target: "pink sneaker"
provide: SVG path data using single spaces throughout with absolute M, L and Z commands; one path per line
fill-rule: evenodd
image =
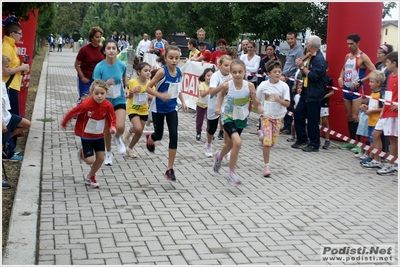
M 92 188 L 99 188 L 99 184 L 97 182 L 95 178 L 95 176 L 90 176 L 92 177 L 87 177 L 85 180 L 85 184 L 88 185 Z
M 263 176 L 265 177 L 269 177 L 271 174 L 271 170 L 270 166 L 264 166 L 263 171 Z

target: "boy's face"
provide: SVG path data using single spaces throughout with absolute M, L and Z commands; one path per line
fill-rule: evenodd
M 369 81 L 369 86 L 372 88 L 370 89 L 376 90 L 381 88 L 381 82 L 375 80 L 370 78 Z
M 276 83 L 279 79 L 280 81 L 280 77 L 282 73 L 282 72 L 281 68 L 277 67 L 273 68 L 269 73 L 269 74 L 271 82 Z
M 397 67 L 396 64 L 396 62 L 392 61 L 391 62 L 388 58 L 386 61 L 386 66 L 388 70 L 393 72 Z

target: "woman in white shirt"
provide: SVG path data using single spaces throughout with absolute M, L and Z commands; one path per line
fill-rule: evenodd
M 256 88 L 257 78 L 255 75 L 257 72 L 259 68 L 261 57 L 255 54 L 255 46 L 256 48 L 255 42 L 251 41 L 250 41 L 247 46 L 248 52 L 247 54 L 241 55 L 240 59 L 245 63 L 246 67 L 246 77 L 243 78 L 253 83 Z
M 122 51 L 128 48 L 129 47 L 129 43 L 126 38 L 126 35 L 125 34 L 121 34 L 120 38 L 118 42 L 118 47 L 120 50 L 121 51 Z

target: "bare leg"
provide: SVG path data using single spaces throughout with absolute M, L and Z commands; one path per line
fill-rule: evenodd
M 173 168 L 174 161 L 176 156 L 177 149 L 171 149 L 171 148 L 168 150 L 169 154 L 168 161 L 168 165 L 167 169 L 172 168 Z
M 94 162 L 92 163 L 92 167 L 88 175 L 90 178 L 90 176 L 94 176 L 100 168 L 101 167 L 105 157 L 105 155 L 104 151 L 97 151 L 96 154 L 96 158 Z M 93 158 L 93 157 L 94 156 L 90 157 Z M 87 164 L 86 160 L 85 161 Z
M 231 137 L 230 141 L 232 145 L 230 150 L 231 152 L 230 160 L 229 165 L 230 170 L 234 170 L 238 160 L 238 156 L 242 143 L 242 141 L 239 134 L 235 132 L 235 133 L 232 134 Z M 228 148 L 227 144 L 223 149 Z
M 133 148 L 140 139 L 143 133 L 143 130 L 145 125 L 145 121 L 140 120 L 140 117 L 138 116 L 134 116 L 131 121 L 133 126 L 129 129 L 130 133 L 134 133 L 134 135 L 128 147 L 131 149 L 133 149 Z
M 267 164 L 270 162 L 270 151 L 271 147 L 267 146 L 263 146 L 263 153 L 264 163 Z
M 394 164 L 395 160 L 395 157 L 397 157 L 398 151 L 398 137 L 393 136 L 389 136 L 390 148 L 390 155 L 396 156 L 388 162 L 391 164 Z
M 373 142 L 370 146 L 379 150 L 383 149 L 382 148 L 382 143 L 381 139 L 382 131 L 375 130 L 372 132 Z M 373 159 L 380 162 L 380 157 L 378 153 L 377 153 L 373 155 Z

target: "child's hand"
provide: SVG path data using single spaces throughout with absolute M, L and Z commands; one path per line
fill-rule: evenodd
M 217 115 L 221 115 L 221 110 L 218 108 L 217 108 L 214 113 Z
M 392 111 L 398 111 L 398 105 L 394 104 L 392 104 L 390 108 Z
M 8 131 L 7 127 L 3 122 L 2 124 L 2 133 L 6 133 Z
M 110 131 L 111 134 L 116 134 L 116 132 L 117 132 L 115 127 L 110 127 L 109 131 Z
M 167 101 L 171 99 L 171 95 L 167 92 L 163 92 L 158 98 L 159 98 L 164 101 Z
M 183 108 L 184 112 L 188 112 L 188 105 L 187 107 L 186 103 L 182 103 Z
M 274 98 L 276 102 L 280 102 L 281 98 L 280 98 L 279 94 L 272 94 L 272 95 Z
M 264 110 L 261 106 L 260 104 L 257 109 L 258 109 L 259 114 L 263 114 L 264 112 Z
M 135 86 L 137 87 L 133 88 L 134 93 L 140 93 L 141 87 L 139 86 Z
M 64 131 L 67 129 L 61 125 L 60 128 Z

